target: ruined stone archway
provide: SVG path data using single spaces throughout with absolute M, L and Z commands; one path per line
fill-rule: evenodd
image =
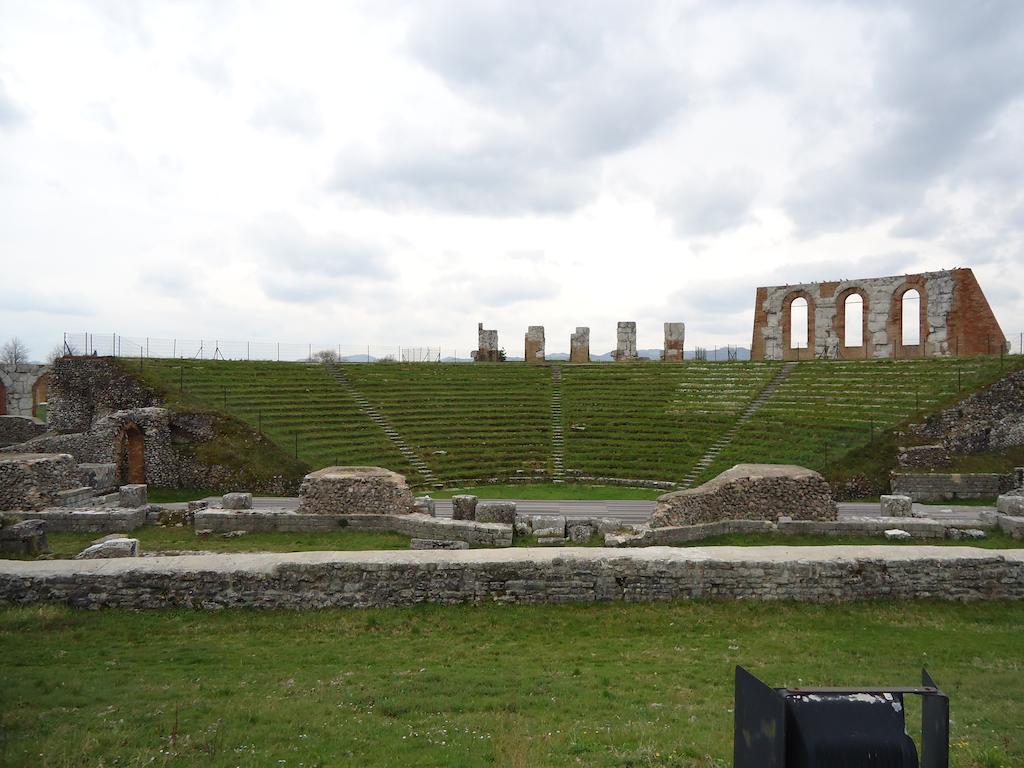
M 911 276 L 892 294 L 887 329 L 893 357 L 900 358 L 926 356 L 929 337 L 928 312 L 928 295 L 926 281 L 920 276 Z M 903 345 L 903 333 L 904 295 L 911 290 L 916 290 L 919 296 L 918 321 L 919 329 L 917 345 Z
M 48 394 L 49 374 L 45 373 L 32 384 L 32 416 L 37 418 L 39 405 L 48 401 Z
M 782 305 L 782 360 L 814 359 L 815 354 L 815 317 L 816 305 L 811 294 L 803 290 L 799 290 L 789 293 L 784 299 Z M 792 349 L 792 303 L 799 298 L 805 299 L 807 306 L 807 347 L 803 349 Z
M 836 297 L 836 311 L 834 323 L 839 345 L 839 358 L 844 359 L 853 359 L 872 356 L 874 351 L 869 329 L 869 316 L 870 308 L 868 294 L 863 288 L 852 286 L 841 291 Z M 847 337 L 846 315 L 847 303 L 851 296 L 859 296 L 861 303 L 861 345 L 851 346 L 846 345 Z
M 117 442 L 117 456 L 118 474 L 122 483 L 141 484 L 146 483 L 145 444 L 145 434 L 135 423 L 130 422 L 122 429 Z

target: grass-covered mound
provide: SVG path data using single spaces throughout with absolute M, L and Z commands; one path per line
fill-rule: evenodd
M 702 768 L 731 766 L 733 668 L 739 663 L 773 686 L 915 684 L 924 665 L 951 698 L 953 768 L 1007 768 L 1024 764 L 1024 733 L 1018 723 L 1024 700 L 1024 664 L 1020 655 L 1024 603 L 817 605 L 681 602 L 664 604 L 525 607 L 498 605 L 308 612 L 77 612 L 59 607 L 0 609 L 0 763 L 6 766 L 419 766 L 665 766 Z M 920 723 L 918 705 L 908 697 L 908 726 Z

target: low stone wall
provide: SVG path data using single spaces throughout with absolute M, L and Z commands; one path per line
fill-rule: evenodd
M 22 443 L 46 432 L 46 425 L 37 419 L 25 416 L 7 415 L 0 415 L 0 447 L 6 447 Z
M 782 515 L 797 519 L 834 520 L 837 513 L 830 486 L 820 474 L 804 468 L 790 465 L 739 464 L 696 488 L 663 495 L 658 498 L 656 508 L 650 522 L 652 527 L 678 526 L 738 519 L 761 520 L 773 520 Z
M 941 444 L 926 445 L 903 447 L 897 449 L 897 461 L 900 467 L 907 468 L 921 468 L 944 467 L 951 465 L 951 457 L 945 446 Z
M 66 454 L 34 453 L 0 453 L 0 512 L 20 510 L 37 510 L 60 502 L 62 492 L 81 487 L 81 480 L 74 459 Z
M 892 493 L 909 496 L 916 502 L 935 501 L 952 501 L 958 499 L 980 499 L 995 498 L 1000 494 L 1012 489 L 1014 485 L 1014 475 L 990 474 L 894 473 L 891 478 Z
M 394 514 L 411 513 L 414 499 L 403 475 L 378 467 L 327 467 L 306 475 L 300 487 L 300 512 L 307 514 Z
M 361 515 L 337 515 L 307 514 L 286 510 L 229 511 L 208 509 L 194 512 L 194 525 L 196 530 L 208 530 L 219 533 L 237 530 L 256 532 L 290 532 L 319 533 L 332 532 L 344 528 L 360 530 L 390 531 L 418 538 L 464 541 L 473 545 L 491 547 L 510 547 L 512 543 L 512 525 L 440 518 L 418 513 L 395 515 L 365 514 Z
M 22 511 L 4 514 L 4 516 L 19 520 L 33 519 L 44 520 L 47 533 L 62 532 L 87 533 L 119 533 L 131 531 L 141 527 L 147 522 L 148 507 L 133 509 L 113 509 L 107 510 L 85 509 L 45 509 L 29 512 Z
M 436 551 L 260 553 L 86 561 L 0 561 L 0 604 L 58 603 L 84 608 L 109 607 L 135 609 L 174 608 L 216 609 L 230 607 L 305 609 L 498 602 L 523 604 L 692 599 L 730 599 L 832 603 L 873 599 L 967 601 L 991 599 L 1024 599 L 1024 551 L 953 547 L 868 547 L 732 548 L 678 549 L 666 547 L 611 551 L 591 548 Z

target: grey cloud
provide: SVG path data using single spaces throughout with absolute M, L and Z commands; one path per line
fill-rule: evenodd
M 197 77 L 218 92 L 224 93 L 230 90 L 231 80 L 224 59 L 219 56 L 205 55 L 193 56 L 189 62 L 190 69 Z
M 302 280 L 314 283 L 329 278 L 372 280 L 387 280 L 393 277 L 389 256 L 378 246 L 366 243 L 340 233 L 319 235 L 309 233 L 290 216 L 269 217 L 252 228 L 249 240 L 274 269 L 282 269 L 299 276 Z
M 3 80 L 0 78 L 0 128 L 12 128 L 17 126 L 26 120 L 26 114 L 14 100 L 7 90 Z
M 323 128 L 322 119 L 314 99 L 308 94 L 292 89 L 280 88 L 270 92 L 259 106 L 253 112 L 250 119 L 252 125 L 259 128 L 302 137 L 310 138 L 318 136 Z
M 84 316 L 92 313 L 92 309 L 81 303 L 80 299 L 65 295 L 41 294 L 31 292 L 23 288 L 15 290 L 7 289 L 0 292 L 0 310 L 5 312 L 24 313 L 48 313 L 59 315 Z
M 693 175 L 667 195 L 659 200 L 659 208 L 672 219 L 677 232 L 682 235 L 712 235 L 742 225 L 747 219 L 761 181 L 753 172 L 738 170 L 719 174 L 711 178 Z

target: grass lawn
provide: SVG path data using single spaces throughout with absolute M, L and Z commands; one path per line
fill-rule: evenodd
M 526 483 L 499 485 L 500 484 L 448 489 L 426 492 L 433 498 L 444 499 L 460 494 L 478 495 L 481 499 L 560 500 L 654 500 L 668 491 L 663 490 L 566 482 L 557 484 L 553 483 Z
M 869 603 L 835 606 L 783 604 L 678 602 L 661 604 L 569 606 L 467 606 L 308 612 L 84 612 L 54 606 L 0 609 L 0 763 L 6 766 L 566 766 L 672 766 L 725 768 L 731 764 L 733 668 L 741 663 L 771 685 L 917 684 L 924 665 L 951 698 L 952 765 L 958 768 L 1007 768 L 1024 764 L 1024 734 L 1018 718 L 1024 704 L 1024 603 Z M 915 733 L 919 710 L 908 697 L 908 726 Z

